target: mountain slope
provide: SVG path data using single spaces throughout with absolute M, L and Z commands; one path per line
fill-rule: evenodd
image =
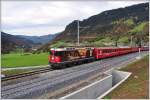
M 19 35 L 17 36 L 25 38 L 34 42 L 35 43 L 45 44 L 46 43 L 50 41 L 55 38 L 58 34 L 59 33 L 55 34 L 52 34 L 40 36 L 31 36 Z
M 117 45 L 117 41 L 125 41 L 126 44 L 126 42 L 129 44 L 130 39 L 129 39 L 131 35 L 135 35 L 133 36 L 138 37 L 132 31 L 136 29 L 136 25 L 137 26 L 145 25 L 137 32 L 135 33 L 140 33 L 145 31 L 143 30 L 149 26 L 149 3 L 143 3 L 141 4 L 133 5 L 128 7 L 115 9 L 111 10 L 105 11 L 97 15 L 95 15 L 83 20 L 84 21 L 79 21 L 80 25 L 80 27 L 87 27 L 89 28 L 80 29 L 80 43 L 87 42 L 89 43 L 90 42 L 98 44 L 98 45 L 104 42 L 105 42 L 112 45 L 112 43 L 113 42 L 109 43 L 110 41 L 114 41 L 116 42 L 115 44 Z M 54 44 L 63 44 L 57 41 L 64 41 L 62 42 L 64 43 L 74 43 L 72 44 L 77 43 L 77 21 L 75 20 L 68 25 L 67 25 L 64 31 L 62 32 L 52 41 L 42 46 L 39 50 L 49 50 L 50 47 Z M 148 37 L 148 30 L 146 33 L 146 37 Z M 139 42 L 137 37 L 137 39 L 135 42 Z M 64 46 L 68 46 L 65 44 L 64 44 Z
M 35 45 L 33 42 L 33 41 L 27 39 L 17 36 L 12 35 L 2 32 L 1 33 L 1 52 L 4 53 L 9 53 L 9 52 L 14 50 L 18 48 L 30 48 L 34 45 Z
M 84 37 L 89 37 L 90 39 L 90 36 L 96 37 L 97 35 L 108 34 L 112 29 L 114 25 L 114 24 L 111 23 L 118 21 L 122 19 L 125 20 L 131 19 L 133 20 L 135 24 L 145 21 L 148 21 L 149 17 L 149 4 L 147 3 L 142 3 L 144 4 L 140 4 L 127 7 L 123 8 L 116 9 L 112 10 L 105 11 L 97 15 L 92 16 L 87 19 L 80 21 L 80 26 L 83 27 L 88 27 L 86 26 L 90 27 L 85 29 L 80 29 L 80 34 L 82 39 L 82 35 Z M 69 41 L 73 39 L 75 41 L 74 37 L 77 37 L 77 24 L 76 20 L 74 21 L 68 25 L 67 25 L 65 29 L 61 34 L 57 36 L 55 40 L 61 40 L 59 39 L 69 40 Z

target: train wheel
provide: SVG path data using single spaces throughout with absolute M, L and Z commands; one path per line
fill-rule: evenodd
M 78 61 L 77 64 L 80 65 L 83 63 L 80 61 Z
M 91 61 L 89 60 L 85 60 L 85 63 L 89 63 Z
M 54 65 L 51 65 L 51 68 L 54 69 L 58 69 L 58 66 Z
M 77 63 L 77 62 L 73 62 L 73 66 L 78 64 Z
M 87 60 L 87 63 L 90 63 L 90 60 Z
M 70 67 L 70 64 L 69 63 L 64 65 L 66 65 L 66 67 Z
M 66 67 L 65 63 L 59 65 L 59 69 L 62 69 Z

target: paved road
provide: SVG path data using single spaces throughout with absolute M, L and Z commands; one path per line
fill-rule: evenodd
M 9 99 L 16 98 L 34 98 L 41 95 L 55 91 L 61 88 L 69 85 L 73 83 L 78 82 L 94 74 L 94 73 L 101 72 L 101 73 L 112 68 L 120 66 L 124 64 L 128 64 L 130 62 L 135 60 L 135 57 L 137 57 L 138 53 L 133 53 L 131 54 L 120 56 L 113 58 L 104 59 L 99 61 L 97 61 L 90 63 L 77 66 L 61 70 L 53 71 L 48 73 L 42 74 L 42 76 L 38 78 L 36 78 L 32 80 L 27 81 L 16 84 L 6 86 L 2 87 L 2 98 L 11 98 Z M 146 52 L 141 52 L 141 55 L 143 56 L 148 53 Z

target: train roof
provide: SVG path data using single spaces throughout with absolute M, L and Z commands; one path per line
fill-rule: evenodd
M 81 49 L 95 49 L 91 47 L 83 47 L 85 48 L 81 47 L 83 48 L 52 48 L 49 50 L 62 51 L 69 51 Z
M 102 49 L 116 49 L 119 48 L 117 49 L 122 48 L 132 48 L 130 47 L 97 47 L 95 48 Z
M 136 47 L 131 47 L 127 46 L 123 46 L 121 47 L 73 47 L 59 48 L 52 48 L 49 50 L 60 51 L 70 51 L 82 49 L 90 49 L 88 50 L 95 49 L 119 49 L 123 48 L 121 49 L 125 48 L 123 49 L 128 48 L 138 48 Z M 147 47 L 146 45 L 145 47 Z

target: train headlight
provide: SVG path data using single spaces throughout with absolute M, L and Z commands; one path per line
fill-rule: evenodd
M 52 60 L 54 60 L 54 57 L 52 57 Z

